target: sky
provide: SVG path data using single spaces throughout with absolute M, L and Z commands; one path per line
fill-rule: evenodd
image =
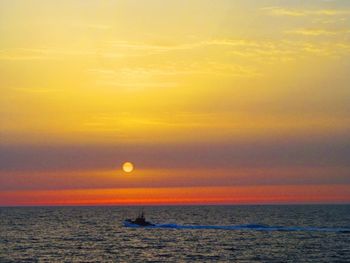
M 313 203 L 350 203 L 350 1 L 346 0 L 168 0 L 75 0 L 1 0 L 0 8 L 0 206 L 51 205 L 156 205 L 179 204 L 268 204 Z M 124 173 L 121 168 L 125 161 L 133 162 L 135 169 L 132 173 Z

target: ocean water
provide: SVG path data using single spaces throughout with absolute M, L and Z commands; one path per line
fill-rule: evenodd
M 0 262 L 200 262 L 350 262 L 350 205 L 319 205 L 275 206 L 191 206 L 145 207 L 146 218 L 157 226 L 147 228 L 123 226 L 123 219 L 135 217 L 141 208 L 137 207 L 26 207 L 0 208 Z

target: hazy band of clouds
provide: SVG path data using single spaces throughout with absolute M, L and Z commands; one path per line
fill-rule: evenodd
M 250 142 L 193 144 L 184 145 L 180 144 L 150 145 L 108 145 L 84 146 L 78 145 L 56 146 L 34 146 L 14 145 L 0 146 L 0 171 L 47 171 L 113 169 L 126 160 L 134 161 L 140 168 L 149 169 L 168 169 L 217 168 L 228 169 L 240 167 L 281 167 L 304 166 L 325 166 L 348 167 L 350 163 L 350 150 L 349 137 L 342 138 L 290 140 L 286 139 Z

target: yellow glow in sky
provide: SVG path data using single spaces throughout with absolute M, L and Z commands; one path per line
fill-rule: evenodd
M 6 1 L 1 2 L 0 32 L 1 114 L 2 140 L 7 143 L 34 143 L 43 141 L 59 143 L 156 143 L 205 140 L 218 141 L 242 138 L 299 135 L 314 133 L 320 135 L 332 133 L 337 134 L 349 128 L 348 104 L 345 98 L 349 96 L 347 72 L 345 68 L 349 66 L 349 35 L 347 18 L 350 14 L 340 5 L 328 3 L 277 7 L 267 1 L 217 1 L 169 1 L 154 1 L 64 1 L 59 3 L 52 1 Z

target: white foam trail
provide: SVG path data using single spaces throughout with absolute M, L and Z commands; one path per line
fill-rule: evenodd
M 146 228 L 174 229 L 197 229 L 220 230 L 244 230 L 267 231 L 299 231 L 330 232 L 335 232 L 350 233 L 350 228 L 339 228 L 317 227 L 300 227 L 272 226 L 260 225 L 256 224 L 238 225 L 227 226 L 209 225 L 188 225 L 166 224 L 157 224 L 153 226 L 147 226 Z M 129 223 L 124 221 L 124 227 L 131 227 L 140 228 L 141 226 L 134 224 Z

